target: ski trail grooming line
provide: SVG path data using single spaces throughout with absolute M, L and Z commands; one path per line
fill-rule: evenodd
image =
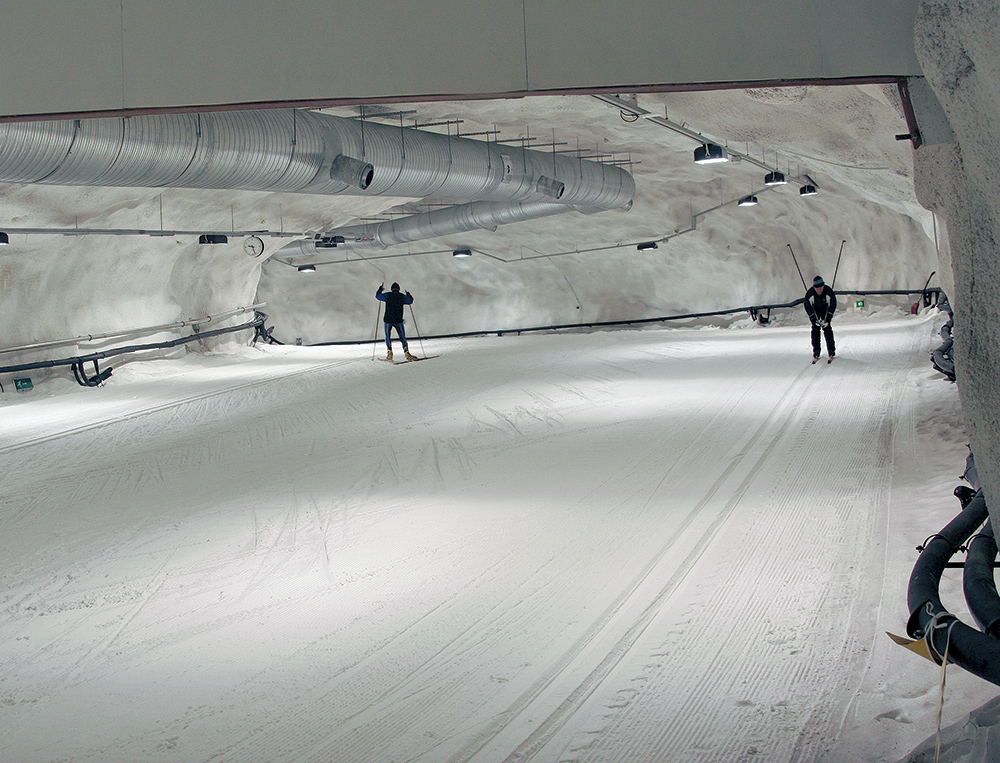
M 401 726 L 421 717 L 411 708 L 397 707 L 401 699 L 410 700 L 428 688 L 430 681 L 437 682 L 435 677 L 449 660 L 454 660 L 454 653 L 448 650 L 455 645 L 465 643 L 463 650 L 481 641 L 481 636 L 475 636 L 479 625 L 474 624 L 464 630 L 434 655 L 415 669 L 401 682 L 387 689 L 365 707 L 348 716 L 350 723 L 340 722 L 337 729 L 316 742 L 309 752 L 296 757 L 295 761 L 313 761 L 329 759 L 332 749 L 346 755 L 344 748 L 336 746 L 348 739 L 358 739 L 366 733 L 372 733 L 372 724 L 387 719 L 389 708 L 394 710 L 391 715 L 394 726 Z M 440 737 L 438 745 L 450 744 L 451 749 L 447 752 L 440 751 L 439 745 L 433 748 L 437 753 L 429 751 L 422 753 L 422 760 L 444 761 L 462 741 L 456 743 L 454 736 Z M 481 618 L 493 622 L 493 628 L 502 627 L 496 624 L 504 619 L 509 606 L 497 605 Z M 494 410 L 495 415 L 502 420 L 502 424 L 489 424 L 490 428 L 501 427 L 512 434 L 518 431 L 511 418 Z M 746 387 L 733 387 L 730 394 L 733 399 L 742 400 L 747 393 Z M 374 753 L 368 758 L 352 746 L 352 759 L 378 760 Z M 378 726 L 381 738 L 393 734 L 383 723 Z M 587 649 L 586 640 L 578 637 L 580 649 Z M 705 424 L 700 430 L 710 429 L 710 424 Z M 776 404 L 782 399 L 780 393 L 776 398 Z M 540 568 L 537 575 L 545 577 Z M 484 725 L 477 722 L 475 728 Z M 434 612 L 442 610 L 439 605 Z M 794 376 L 787 384 L 794 382 Z M 413 630 L 411 625 L 406 631 Z M 420 620 L 429 618 L 429 614 Z
M 595 699 L 583 707 L 580 716 L 602 719 L 600 730 L 574 722 L 549 745 L 540 759 L 587 761 L 667 760 L 703 761 L 744 760 L 745 743 L 752 742 L 776 761 L 819 761 L 836 735 L 836 721 L 845 693 L 856 684 L 857 673 L 840 669 L 844 664 L 837 654 L 856 655 L 877 638 L 870 623 L 860 639 L 850 624 L 866 620 L 879 601 L 876 595 L 854 596 L 867 588 L 867 578 L 843 570 L 869 569 L 866 560 L 883 556 L 867 546 L 877 538 L 881 509 L 858 506 L 852 496 L 874 496 L 873 485 L 886 497 L 892 486 L 884 481 L 891 468 L 884 438 L 892 428 L 880 413 L 894 392 L 903 392 L 895 356 L 871 364 L 875 373 L 858 378 L 859 386 L 878 388 L 841 413 L 845 419 L 853 419 L 863 406 L 868 424 L 863 430 L 850 429 L 855 444 L 841 461 L 841 468 L 877 463 L 858 490 L 839 491 L 818 518 L 850 532 L 841 545 L 849 552 L 816 559 L 839 585 L 824 587 L 822 620 L 816 620 L 813 608 L 790 610 L 779 603 L 782 597 L 791 600 L 794 594 L 779 595 L 774 606 L 759 595 L 768 584 L 728 597 L 739 601 L 731 611 L 713 604 L 705 609 L 713 618 L 684 612 L 671 626 L 670 605 L 650 629 L 656 639 L 640 641 L 629 666 L 615 672 Z M 815 468 L 826 459 L 816 450 L 808 463 L 789 474 L 779 493 L 766 487 L 785 460 L 800 463 L 795 451 L 803 447 L 798 431 L 813 431 L 816 414 L 825 419 L 827 383 L 843 384 L 855 374 L 825 376 L 778 447 L 758 484 L 749 490 L 768 505 L 784 506 L 780 513 L 765 512 L 750 521 L 749 538 L 773 538 L 777 546 L 754 545 L 766 555 L 768 547 L 790 549 L 765 568 L 755 558 L 752 546 L 746 548 L 730 524 L 723 532 L 730 537 L 720 557 L 718 545 L 689 578 L 685 588 L 707 591 L 768 569 L 764 580 L 787 577 L 785 591 L 810 580 L 802 572 L 813 563 L 800 540 L 811 537 L 816 528 L 785 526 L 792 513 L 799 513 L 795 484 L 805 475 L 823 474 Z M 838 630 L 835 650 L 819 653 L 780 626 L 770 630 L 775 612 L 786 612 L 808 630 L 826 625 Z M 697 687 L 689 703 L 656 704 L 674 680 L 680 686 Z M 790 647 L 811 656 L 785 661 L 779 669 L 772 657 Z M 745 710 L 719 708 L 719 697 L 738 699 L 746 697 Z M 744 628 L 730 629 L 725 612 L 741 611 Z M 699 664 L 689 668 L 677 655 L 696 650 Z M 712 747 L 699 747 L 694 740 L 712 737 Z M 726 667 L 745 668 L 734 675 L 726 675 Z M 698 582 L 707 568 L 716 577 Z M 723 656 L 736 648 L 742 651 L 731 660 Z M 749 662 L 732 663 L 758 651 Z M 755 712 L 754 708 L 765 709 L 771 701 L 771 713 Z M 865 514 L 856 522 L 854 506 Z M 635 697 L 624 693 L 635 685 Z
M 895 456 L 897 433 L 899 429 L 905 426 L 909 431 L 911 438 L 914 425 L 913 403 L 908 403 L 901 414 L 900 410 L 905 402 L 900 394 L 892 394 L 889 407 L 882 422 L 882 430 L 890 430 L 884 435 L 889 441 L 890 473 L 895 464 Z M 881 629 L 875 628 L 866 651 L 867 656 L 849 700 L 845 703 L 837 724 L 837 739 L 842 736 L 861 698 L 866 678 L 872 670 L 877 653 L 876 641 L 881 641 Z M 880 559 L 883 572 L 888 568 L 890 547 L 887 541 L 891 525 L 892 493 L 892 483 L 891 478 L 884 492 L 885 513 L 878 520 L 878 536 L 881 540 L 883 550 Z M 908 352 L 928 352 L 933 344 L 929 335 L 923 338 L 913 337 Z M 881 587 L 874 622 L 881 622 L 889 592 L 885 587 Z M 913 374 L 912 370 L 905 372 L 903 382 L 892 385 L 893 390 L 899 390 Z M 903 422 L 891 427 L 889 422 Z
M 733 456 L 721 474 L 692 509 L 669 543 L 662 548 L 586 633 L 582 634 L 560 660 L 459 752 L 447 759 L 446 763 L 493 763 L 498 760 L 508 763 L 529 763 L 593 693 L 632 647 L 681 582 L 704 553 L 766 461 L 809 390 L 815 384 L 816 376 L 807 380 L 804 368 L 784 392 L 781 402 Z M 777 429 L 725 504 L 695 540 L 689 552 L 652 599 L 643 608 L 624 633 L 600 661 L 566 697 L 533 731 L 502 758 L 496 749 L 487 749 L 497 741 L 497 737 L 554 686 L 558 678 L 569 669 L 613 622 L 664 562 L 685 536 L 690 534 L 700 514 L 745 461 L 766 431 L 775 427 Z

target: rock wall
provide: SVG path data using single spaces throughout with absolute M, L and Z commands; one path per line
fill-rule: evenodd
M 996 44 L 1000 5 L 992 0 L 972 0 L 960 3 L 930 0 L 920 5 L 915 32 L 915 44 L 923 69 L 946 114 L 957 139 L 954 143 L 926 146 L 915 151 L 915 182 L 920 201 L 946 219 L 954 280 L 955 338 L 957 380 L 967 420 L 970 440 L 989 506 L 1000 510 L 1000 379 L 1000 188 L 996 181 L 996 168 L 1000 166 L 1000 49 Z M 995 527 L 1000 514 L 992 514 Z

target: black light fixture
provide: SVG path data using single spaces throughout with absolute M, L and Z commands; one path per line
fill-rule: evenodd
M 706 164 L 726 162 L 729 161 L 725 151 L 721 146 L 711 143 L 705 143 L 694 150 L 694 161 L 698 164 Z
M 472 253 L 471 249 L 457 249 L 453 251 L 453 256 L 458 258 L 471 257 Z
M 228 236 L 221 234 L 203 234 L 199 236 L 198 244 L 224 244 L 228 243 Z
M 304 265 L 298 266 L 298 272 L 311 273 L 316 272 L 316 266 L 311 264 L 306 264 Z
M 765 175 L 764 182 L 765 186 L 772 186 L 783 185 L 787 183 L 784 173 L 776 170 Z
M 818 192 L 816 186 L 811 184 L 806 184 L 801 187 L 799 191 L 801 196 L 809 196 L 816 195 Z
M 754 206 L 758 204 L 758 200 L 756 196 L 751 194 L 742 198 L 738 202 L 738 206 L 743 207 L 747 207 Z
M 7 232 L 0 232 L 0 245 L 9 245 L 9 238 Z
M 646 242 L 639 243 L 636 247 L 638 251 L 642 251 L 654 249 L 658 249 L 658 243 L 655 241 L 648 241 Z

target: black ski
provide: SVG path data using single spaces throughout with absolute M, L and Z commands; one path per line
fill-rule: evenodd
M 377 360 L 397 365 L 420 361 L 440 357 L 440 355 L 431 355 L 433 356 L 413 357 L 412 359 L 394 360 L 390 360 L 386 358 L 377 358 Z

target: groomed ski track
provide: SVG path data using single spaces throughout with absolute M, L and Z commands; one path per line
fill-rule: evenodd
M 654 330 L 452 340 L 435 343 L 440 359 L 388 371 L 361 348 L 268 348 L 257 360 L 163 375 L 2 407 L 0 529 L 4 591 L 0 611 L 0 759 L 10 763 L 172 761 L 411 763 L 620 763 L 864 760 L 871 751 L 866 729 L 878 719 L 932 707 L 935 673 L 901 707 L 884 685 L 886 664 L 913 665 L 884 645 L 886 626 L 902 629 L 907 550 L 945 523 L 933 516 L 909 518 L 925 530 L 918 538 L 899 537 L 901 504 L 910 512 L 917 494 L 939 503 L 945 521 L 958 509 L 950 490 L 965 458 L 960 434 L 942 444 L 918 422 L 958 411 L 954 389 L 928 366 L 938 324 L 928 316 L 862 319 L 837 325 L 838 361 L 812 365 L 806 327 Z M 882 747 L 888 751 L 906 729 L 894 728 Z M 946 459 L 928 475 L 925 458 Z

